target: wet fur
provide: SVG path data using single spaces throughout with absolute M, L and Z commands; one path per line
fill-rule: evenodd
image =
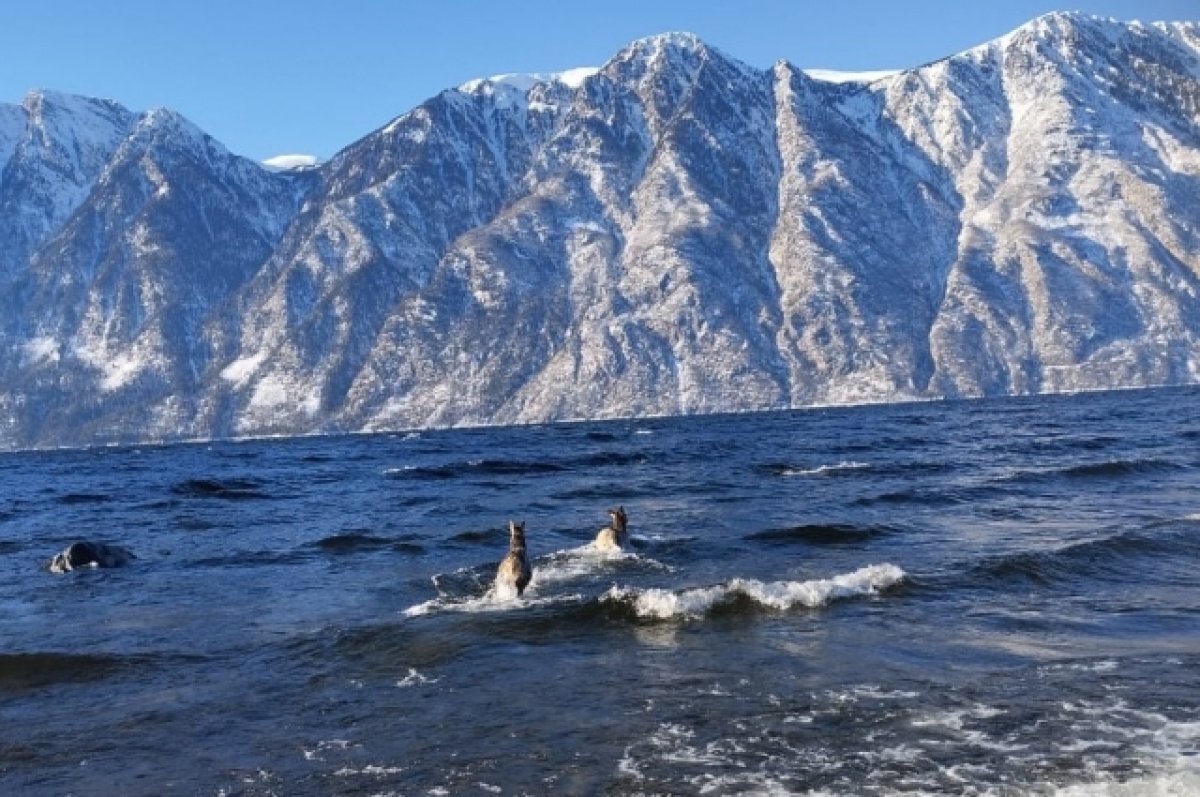
M 611 519 L 610 524 L 599 531 L 594 543 L 595 547 L 601 550 L 622 550 L 628 541 L 627 517 L 622 505 L 608 510 Z
M 524 522 L 518 524 L 510 520 L 509 524 L 510 534 L 510 545 L 509 550 L 499 566 L 495 582 L 497 586 L 504 586 L 515 590 L 519 597 L 532 579 L 532 569 L 527 556 L 525 537 L 525 526 Z
M 48 568 L 51 572 L 60 573 L 87 566 L 106 568 L 117 567 L 127 564 L 136 557 L 129 550 L 122 547 L 86 541 L 77 541 L 53 557 L 48 564 Z

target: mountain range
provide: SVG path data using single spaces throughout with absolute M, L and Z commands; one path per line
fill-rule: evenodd
M 1200 382 L 1200 23 L 1131 23 L 1056 12 L 971 50 L 911 70 L 835 79 L 781 62 L 766 71 L 747 66 L 686 33 L 636 40 L 598 69 L 477 80 L 433 97 L 315 167 L 280 171 L 238 156 L 168 109 L 137 114 L 114 102 L 38 90 L 0 114 L 0 449 L 516 423 L 1142 387 Z

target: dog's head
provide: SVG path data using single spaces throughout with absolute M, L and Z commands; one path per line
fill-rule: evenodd
M 510 549 L 524 549 L 526 545 L 525 538 L 525 521 L 519 522 L 509 520 L 510 540 Z
M 89 542 L 80 541 L 73 543 L 66 549 L 54 556 L 49 564 L 49 569 L 53 572 L 64 572 L 90 565 L 100 563 L 100 555 L 96 546 Z

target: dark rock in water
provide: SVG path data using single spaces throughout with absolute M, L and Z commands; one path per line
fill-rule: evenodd
M 60 573 L 87 566 L 107 568 L 118 567 L 127 564 L 136 557 L 132 552 L 122 547 L 84 541 L 74 543 L 51 559 L 48 566 L 51 572 Z

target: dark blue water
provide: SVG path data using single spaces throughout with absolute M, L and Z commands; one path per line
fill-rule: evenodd
M 1200 391 L 1173 389 L 1146 392 L 414 434 L 9 454 L 0 464 L 0 794 L 730 794 L 1200 794 Z M 510 518 L 526 520 L 535 576 L 523 598 L 504 600 L 489 591 Z M 139 558 L 126 568 L 50 574 L 44 562 L 77 538 L 127 546 Z M 634 539 L 630 552 L 605 556 L 588 546 L 613 504 L 625 505 Z

